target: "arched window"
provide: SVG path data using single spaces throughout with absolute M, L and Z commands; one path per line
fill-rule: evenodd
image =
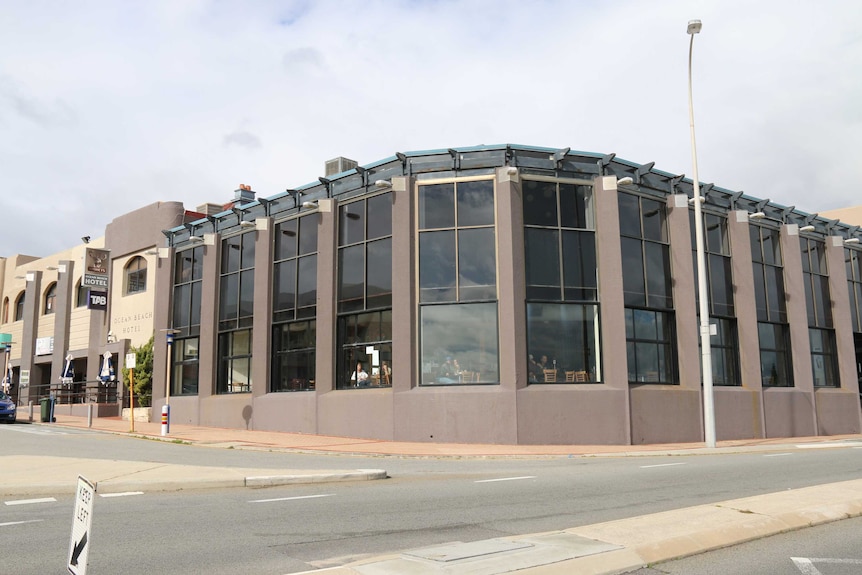
M 9 312 L 9 299 L 7 296 L 3 301 L 2 319 L 2 323 L 6 323 L 8 322 Z
M 125 268 L 126 284 L 126 294 L 132 294 L 146 291 L 147 269 L 146 260 L 142 257 L 138 256 L 131 259 Z
M 23 319 L 24 306 L 25 296 L 25 292 L 22 291 L 16 300 L 15 309 L 15 316 L 14 321 L 19 321 Z
M 88 302 L 88 289 L 81 285 L 81 280 L 78 280 L 76 287 L 76 307 L 85 307 Z
M 44 308 L 43 315 L 53 314 L 55 312 L 56 300 L 56 290 L 57 286 L 56 282 L 50 285 L 47 289 L 45 293 L 44 300 Z

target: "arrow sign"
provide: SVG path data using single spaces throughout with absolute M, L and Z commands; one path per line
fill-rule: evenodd
M 76 494 L 71 536 L 67 566 L 70 575 L 86 575 L 89 548 L 88 543 L 88 534 L 91 530 L 93 510 L 93 505 L 95 498 L 96 487 L 83 477 L 79 476 Z
M 72 556 L 70 562 L 70 566 L 77 566 L 79 558 L 86 545 L 87 541 L 87 533 L 85 532 L 80 542 L 74 545 L 74 548 L 72 552 Z

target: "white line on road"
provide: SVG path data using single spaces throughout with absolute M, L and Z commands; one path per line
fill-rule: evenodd
M 137 491 L 135 492 L 127 492 L 111 493 L 99 494 L 100 497 L 107 498 L 122 497 L 129 496 L 142 495 L 145 493 L 141 491 Z
M 862 565 L 862 559 L 819 558 L 806 558 L 790 557 L 795 566 L 805 575 L 823 575 L 814 565 L 814 563 L 848 565 Z
M 767 454 L 763 456 L 765 457 L 777 457 L 794 455 L 791 453 L 777 453 L 773 454 Z
M 660 467 L 677 466 L 681 465 L 685 465 L 688 463 L 680 462 L 682 463 L 678 463 L 660 464 L 652 465 L 640 466 L 641 469 L 655 468 Z
M 11 526 L 30 523 L 41 522 L 44 520 L 40 519 L 36 519 L 38 520 L 34 520 L 18 521 L 14 522 L 0 523 L 0 527 Z
M 518 477 L 514 477 L 504 478 L 485 480 L 478 480 L 474 483 L 498 482 L 519 480 L 530 479 L 536 478 L 536 476 L 522 476 Z
M 280 498 L 268 499 L 256 500 L 248 501 L 251 503 L 261 503 L 272 502 L 287 501 L 318 498 L 333 496 L 336 494 L 321 494 L 319 495 L 303 496 Z
M 10 431 L 14 431 L 23 433 L 36 434 L 50 434 L 65 435 L 68 433 L 64 431 L 56 431 L 52 429 L 39 427 L 35 428 L 31 428 L 23 426 L 13 426 L 4 426 L 3 429 Z
M 56 502 L 56 498 L 50 497 L 48 498 L 30 499 L 24 500 L 20 500 L 6 501 L 5 505 L 9 506 L 16 505 L 35 504 L 40 503 Z

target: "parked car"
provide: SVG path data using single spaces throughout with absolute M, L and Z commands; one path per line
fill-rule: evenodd
M 0 391 L 0 421 L 7 421 L 13 424 L 16 420 L 16 405 L 10 396 Z

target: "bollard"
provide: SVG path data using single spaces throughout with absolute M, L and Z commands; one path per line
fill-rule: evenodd
M 92 404 L 88 404 L 87 415 L 87 427 L 90 428 L 92 427 L 92 410 L 93 406 Z
M 166 436 L 169 432 L 170 405 L 163 405 L 161 415 L 161 436 Z
M 29 402 L 29 421 L 32 422 L 33 422 L 33 402 L 31 399 Z

